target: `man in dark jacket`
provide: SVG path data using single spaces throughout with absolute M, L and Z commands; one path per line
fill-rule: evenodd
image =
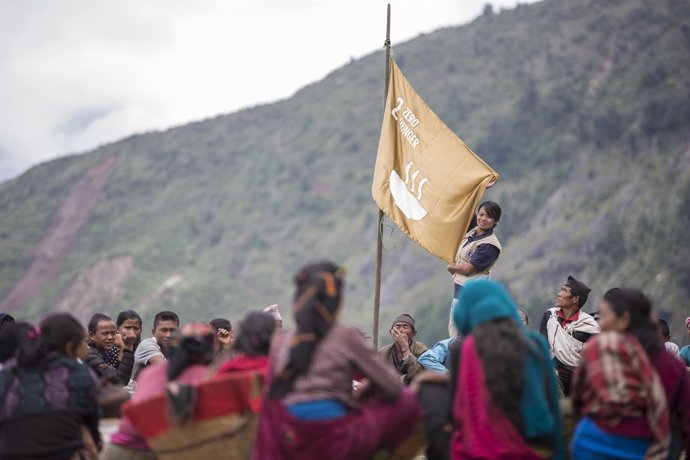
M 88 325 L 89 341 L 89 350 L 84 359 L 84 363 L 93 370 L 102 381 L 123 386 L 128 384 L 131 375 L 134 359 L 133 347 L 136 340 L 136 334 L 126 332 L 125 338 L 118 332 L 116 326 L 112 319 L 106 315 L 98 313 L 91 318 Z

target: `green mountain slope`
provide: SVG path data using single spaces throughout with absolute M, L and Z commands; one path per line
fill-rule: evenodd
M 378 141 L 383 93 L 383 54 L 378 52 L 349 64 L 284 101 L 159 132 L 135 136 L 82 155 L 51 161 L 0 187 L 0 306 L 32 319 L 50 309 L 71 310 L 85 320 L 91 313 L 133 307 L 150 314 L 165 306 L 181 312 L 184 319 L 207 319 L 223 314 L 235 320 L 243 310 L 273 303 L 289 306 L 293 274 L 302 263 L 326 257 L 346 265 L 349 271 L 345 318 L 370 329 L 377 211 L 370 196 L 370 184 Z M 651 294 L 679 340 L 690 291 L 690 104 L 690 3 L 667 0 L 550 0 L 497 14 L 486 14 L 467 26 L 444 29 L 394 47 L 394 57 L 410 81 L 446 123 L 503 176 L 488 196 L 501 204 L 505 212 L 497 232 L 505 247 L 495 275 L 506 282 L 535 323 L 568 273 L 586 280 L 594 289 L 588 311 L 608 286 L 621 285 L 641 287 Z M 382 333 L 393 316 L 403 310 L 417 313 L 425 341 L 434 341 L 444 335 L 451 282 L 444 263 L 409 242 L 400 232 L 386 225 L 382 296 Z

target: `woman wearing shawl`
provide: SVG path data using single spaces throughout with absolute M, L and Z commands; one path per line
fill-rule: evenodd
M 560 420 L 556 381 L 547 346 L 540 336 L 522 327 L 516 306 L 509 294 L 499 283 L 488 279 L 469 281 L 460 294 L 458 307 L 454 313 L 454 320 L 462 337 L 453 404 L 453 417 L 456 425 L 451 441 L 451 459 L 537 460 L 548 458 L 565 459 Z
M 581 365 L 574 374 L 573 401 L 576 413 L 584 417 L 578 425 L 573 440 L 572 446 L 575 459 L 667 459 L 670 442 L 669 415 L 667 399 L 673 404 L 687 404 L 688 395 L 682 395 L 688 390 L 679 389 L 680 379 L 688 379 L 681 365 L 664 351 L 658 336 L 658 329 L 651 316 L 652 304 L 639 290 L 614 288 L 606 293 L 600 305 L 600 323 L 602 334 L 586 344 Z
M 186 384 L 202 380 L 208 375 L 208 366 L 215 356 L 214 347 L 215 331 L 211 326 L 198 323 L 189 323 L 181 329 L 179 343 L 173 347 L 168 362 L 149 366 L 143 370 L 138 381 L 137 390 L 132 396 L 131 403 L 143 401 L 160 395 L 167 391 L 172 411 L 176 419 L 183 420 L 188 417 L 193 397 Z M 124 458 L 135 460 L 155 460 L 157 457 L 144 438 L 140 435 L 127 415 L 122 418 L 118 431 L 111 437 L 111 443 L 105 453 L 105 460 L 118 460 Z
M 74 317 L 65 313 L 56 313 L 41 321 L 40 328 L 34 328 L 25 323 L 16 324 L 19 342 L 15 356 L 0 373 L 0 459 L 7 460 L 49 459 L 55 460 L 82 459 L 97 459 L 100 445 L 98 396 L 100 392 L 100 386 L 94 374 L 86 367 L 77 361 L 86 337 L 86 331 Z
M 264 399 L 254 451 L 254 460 L 297 459 L 303 460 L 320 459 L 338 460 L 366 459 L 379 449 L 392 450 L 406 438 L 422 414 L 413 393 L 403 387 L 398 376 L 381 361 L 377 353 L 356 328 L 337 324 L 345 275 L 342 269 L 326 262 L 307 266 L 296 275 L 297 288 L 293 310 L 296 326 L 283 334 L 272 351 L 268 382 L 268 393 Z M 352 386 L 353 377 L 359 370 L 368 380 L 353 395 Z M 361 405 L 358 395 L 371 392 L 371 400 Z

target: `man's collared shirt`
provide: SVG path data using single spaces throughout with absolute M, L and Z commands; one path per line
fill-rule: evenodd
M 572 315 L 568 318 L 566 318 L 564 313 L 562 309 L 559 309 L 556 314 L 559 324 L 563 327 L 578 320 L 580 311 L 579 310 Z

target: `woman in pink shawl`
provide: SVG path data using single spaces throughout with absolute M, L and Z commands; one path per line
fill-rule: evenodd
M 561 430 L 555 376 L 545 341 L 537 334 L 526 330 L 521 324 L 516 306 L 507 291 L 497 282 L 487 279 L 468 282 L 460 295 L 458 306 L 454 312 L 454 322 L 462 335 L 453 402 L 453 417 L 456 426 L 451 441 L 451 458 L 455 460 L 474 459 L 519 460 L 565 459 L 565 451 Z

